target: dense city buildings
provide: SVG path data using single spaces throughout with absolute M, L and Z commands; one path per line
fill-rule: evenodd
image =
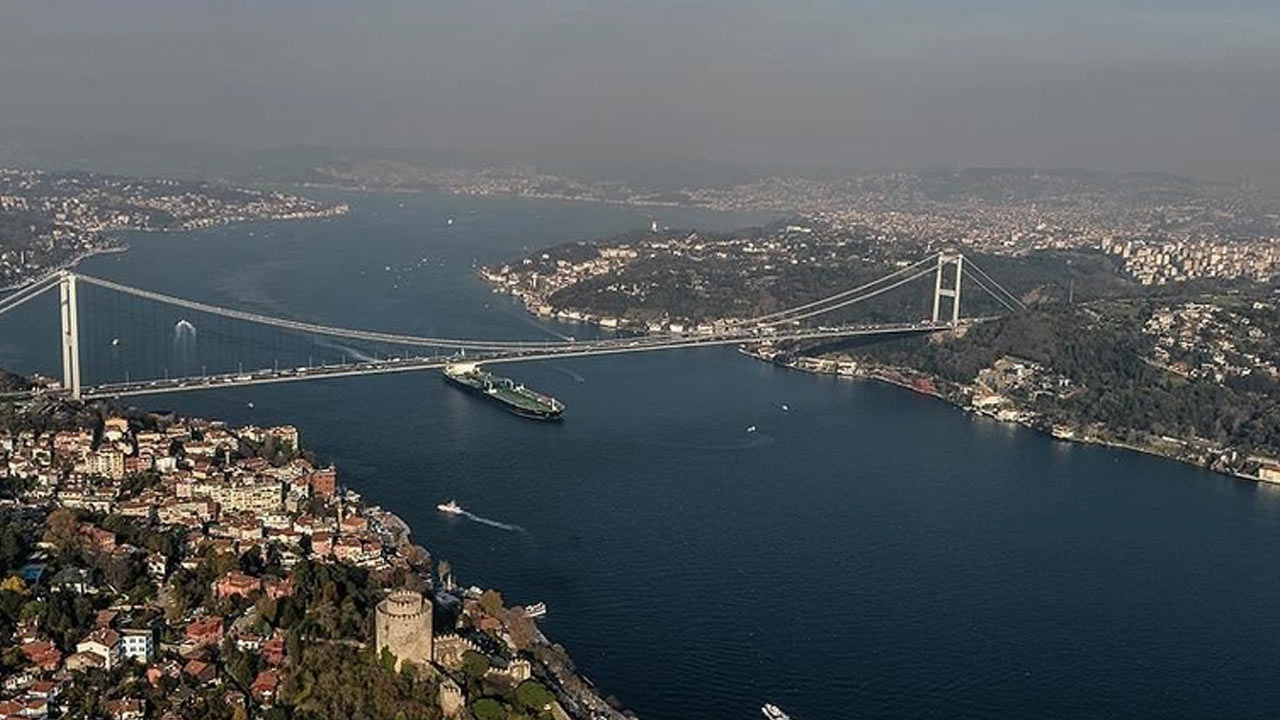
M 404 190 L 436 190 L 465 195 L 501 195 L 618 203 L 650 207 L 660 217 L 663 207 L 686 206 L 728 211 L 766 211 L 789 215 L 839 230 L 862 232 L 886 244 L 958 244 L 975 251 L 1009 255 L 1044 250 L 1088 249 L 1122 256 L 1127 273 L 1146 284 L 1205 278 L 1245 278 L 1265 280 L 1277 275 L 1274 241 L 1280 238 L 1280 200 L 1246 184 L 1203 183 L 1158 173 L 1118 175 L 1071 170 L 975 169 L 880 173 L 833 179 L 775 176 L 724 187 L 638 188 L 622 182 L 583 181 L 520 165 L 472 168 L 425 166 L 398 160 L 349 158 L 315 169 L 339 185 Z
M 574 672 L 566 655 L 542 636 L 525 608 L 507 608 L 496 591 L 454 587 L 451 570 L 437 583 L 428 551 L 412 542 L 404 522 L 341 486 L 336 468 L 319 466 L 303 448 L 295 426 L 233 428 L 210 420 L 169 418 L 42 398 L 6 407 L 0 436 L 0 626 L 11 639 L 0 654 L 0 718 L 110 717 L 165 718 L 286 718 L 304 706 L 311 717 L 379 716 L 466 717 L 475 709 L 564 718 L 619 718 Z M 324 691 L 307 687 L 340 667 L 345 675 L 324 680 Z

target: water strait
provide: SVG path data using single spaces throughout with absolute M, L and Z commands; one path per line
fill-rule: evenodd
M 798 374 L 750 360 L 728 348 L 522 363 L 494 368 L 562 400 L 568 408 L 563 424 L 528 422 L 444 385 L 437 373 L 414 373 L 134 398 L 134 404 L 245 423 L 296 423 L 306 447 L 338 466 L 342 483 L 401 516 L 436 559 L 448 559 L 462 583 L 499 588 L 512 602 L 546 601 L 545 632 L 567 648 L 585 675 L 647 720 L 754 719 L 762 702 L 775 702 L 795 718 L 1262 717 L 1280 707 L 1279 612 L 1280 491 L 1130 452 L 1066 444 L 1027 430 L 971 416 L 938 401 L 878 384 Z M 130 252 L 91 258 L 80 269 L 89 274 L 216 304 L 340 325 L 452 336 L 527 339 L 589 334 L 589 329 L 540 323 L 476 278 L 475 265 L 509 259 L 543 246 L 649 226 L 649 211 L 619 206 L 428 195 L 341 195 L 353 212 L 332 220 L 240 225 L 195 232 L 130 236 Z M 93 294 L 85 321 L 87 370 L 100 375 L 172 371 L 231 361 L 216 345 L 231 332 L 195 318 L 145 317 Z M 51 300 L 31 303 L 0 324 L 0 363 L 15 370 L 55 372 L 58 360 L 55 307 Z M 728 229 L 763 217 L 662 209 L 657 219 L 670 226 Z M 445 517 L 434 505 L 454 498 L 475 517 Z M 378 349 L 323 347 L 309 361 Z M 249 360 L 270 362 L 274 348 L 262 339 Z M 134 330 L 102 328 L 121 317 L 133 318 Z

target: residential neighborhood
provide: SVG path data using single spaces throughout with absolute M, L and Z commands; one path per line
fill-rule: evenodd
M 565 652 L 547 641 L 524 609 L 506 607 L 497 591 L 459 586 L 445 563 L 437 578 L 429 552 L 412 542 L 405 523 L 343 486 L 338 469 L 314 461 L 295 426 L 233 427 L 214 421 L 114 411 L 95 405 L 41 429 L 37 411 L 25 409 L 0 429 L 0 571 L 0 628 L 11 638 L 0 652 L 0 718 L 287 718 L 301 708 L 323 704 L 323 712 L 305 717 L 333 717 L 379 683 L 394 685 L 377 702 L 401 702 L 410 717 L 469 717 L 477 703 L 483 717 L 526 717 L 620 718 L 576 675 Z M 304 685 L 340 666 L 360 667 L 366 678 L 359 692 L 338 687 L 318 700 Z M 418 598 L 419 619 L 393 632 L 389 620 L 374 622 L 374 606 L 404 595 Z M 394 658 L 394 673 L 381 661 Z

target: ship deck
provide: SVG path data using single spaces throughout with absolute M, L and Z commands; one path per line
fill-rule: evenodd
M 498 399 L 512 405 L 535 412 L 554 412 L 558 409 L 552 402 L 541 400 L 530 395 L 512 389 L 497 387 L 490 392 Z

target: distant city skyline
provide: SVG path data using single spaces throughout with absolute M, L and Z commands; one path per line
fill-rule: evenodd
M 442 149 L 594 169 L 698 164 L 824 171 L 950 165 L 1072 166 L 1118 171 L 1280 166 L 1280 11 L 1273 4 L 1241 0 L 1209 6 L 1185 2 L 1073 3 L 1069 8 L 1046 2 L 812 2 L 799 6 L 746 2 L 568 3 L 561 0 L 360 4 L 281 2 L 259 7 L 128 0 L 107 5 L 85 2 L 19 2 L 0 11 L 0 90 L 5 96 L 4 125 L 99 131 L 257 147 L 297 143 Z

